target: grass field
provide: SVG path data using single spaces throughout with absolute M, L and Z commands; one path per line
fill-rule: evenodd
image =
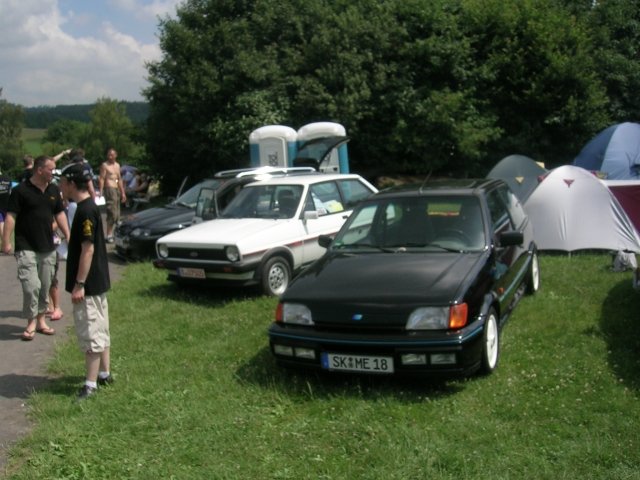
M 36 129 L 26 128 L 23 129 L 22 138 L 24 145 L 25 153 L 31 155 L 35 157 L 43 154 L 42 145 L 41 146 L 42 139 L 46 133 L 46 129 Z
M 164 275 L 147 264 L 132 264 L 110 294 L 115 384 L 81 405 L 72 400 L 83 379 L 83 359 L 73 342 L 61 349 L 50 367 L 58 378 L 51 387 L 32 396 L 29 407 L 36 424 L 33 433 L 13 450 L 10 470 L 14 479 L 165 479 L 578 479 L 640 479 L 640 294 L 631 288 L 631 274 L 610 272 L 611 259 L 608 255 L 541 256 L 542 288 L 535 297 L 524 297 L 504 330 L 501 364 L 493 375 L 443 383 L 348 376 L 333 377 L 282 370 L 276 366 L 268 351 L 266 334 L 277 300 L 233 292 L 180 290 L 165 282 Z

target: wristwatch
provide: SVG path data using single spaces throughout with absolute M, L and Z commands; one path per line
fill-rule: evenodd
M 76 280 L 75 285 L 81 288 L 84 288 L 85 284 L 85 282 L 77 281 Z

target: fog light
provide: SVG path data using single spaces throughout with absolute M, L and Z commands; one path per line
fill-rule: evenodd
M 456 357 L 455 353 L 441 353 L 437 354 L 430 354 L 430 361 L 432 365 L 450 365 L 456 363 Z
M 280 345 L 275 345 L 273 346 L 273 350 L 275 354 L 286 356 L 293 356 L 293 348 L 288 346 Z
M 403 365 L 426 365 L 427 361 L 426 354 L 418 354 L 410 353 L 408 354 L 403 354 L 401 357 L 401 361 Z
M 295 348 L 294 351 L 296 357 L 305 359 L 309 359 L 314 360 L 316 357 L 315 350 L 310 348 Z

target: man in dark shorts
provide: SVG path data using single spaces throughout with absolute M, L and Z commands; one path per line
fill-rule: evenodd
M 36 332 L 47 335 L 52 335 L 56 332 L 47 325 L 45 317 L 48 305 L 48 296 L 55 269 L 56 253 L 53 237 L 53 223 L 54 217 L 65 238 L 69 238 L 69 229 L 60 191 L 51 181 L 56 164 L 51 157 L 42 156 L 35 159 L 32 177 L 23 181 L 11 191 L 2 239 L 2 251 L 7 254 L 12 252 L 11 236 L 15 228 L 15 255 L 17 263 L 18 278 L 21 282 L 23 291 L 23 314 L 28 320 L 26 329 L 22 335 L 23 340 L 32 340 Z
M 80 349 L 85 354 L 86 376 L 85 384 L 78 393 L 78 399 L 83 400 L 96 393 L 99 384 L 103 385 L 113 383 L 110 371 L 110 340 L 108 306 L 106 293 L 110 288 L 110 280 L 106 247 L 100 212 L 88 190 L 89 175 L 82 165 L 73 163 L 61 170 L 61 188 L 65 197 L 76 202 L 77 206 L 73 221 L 68 249 L 65 289 L 71 294 L 75 327 Z

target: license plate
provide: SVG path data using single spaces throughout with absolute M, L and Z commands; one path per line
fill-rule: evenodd
M 394 373 L 393 357 L 359 355 L 328 353 L 323 353 L 321 358 L 322 362 L 322 368 L 333 371 L 367 372 L 368 373 Z
M 206 277 L 204 269 L 194 268 L 178 268 L 178 274 L 180 277 L 187 278 L 205 279 Z

